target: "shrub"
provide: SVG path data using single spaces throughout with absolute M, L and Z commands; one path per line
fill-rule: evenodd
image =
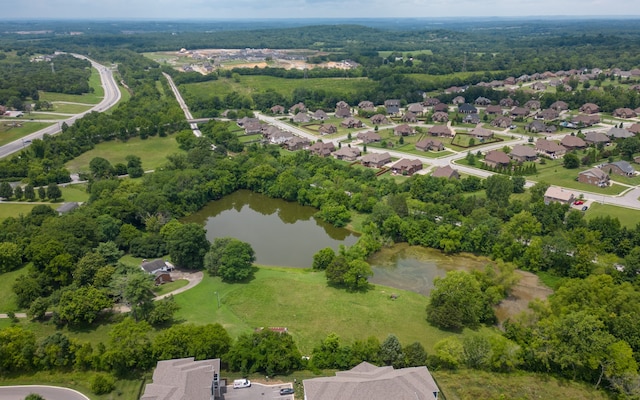
M 97 374 L 92 377 L 90 383 L 92 392 L 98 395 L 101 395 L 109 393 L 114 390 L 115 386 L 115 380 L 112 376 L 104 374 Z

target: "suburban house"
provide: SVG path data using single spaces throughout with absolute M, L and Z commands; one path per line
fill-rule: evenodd
M 415 144 L 416 149 L 424 151 L 441 151 L 445 148 L 443 143 L 435 139 L 427 138 L 428 139 L 423 139 L 419 141 Z
M 598 168 L 592 168 L 588 170 L 583 171 L 578 174 L 578 182 L 594 185 L 601 187 L 605 187 L 609 185 L 610 178 L 608 174 L 602 170 Z
M 293 136 L 293 137 L 284 142 L 283 144 L 286 149 L 291 151 L 300 150 L 301 150 L 310 145 L 310 141 L 308 139 L 297 136 Z
M 157 260 L 149 261 L 143 260 L 141 267 L 142 270 L 149 274 L 154 275 L 154 281 L 156 285 L 160 285 L 172 281 L 170 273 L 174 268 L 172 264 L 167 261 L 160 259 L 155 259 Z
M 535 149 L 529 146 L 523 145 L 515 145 L 511 151 L 510 156 L 513 160 L 521 162 L 526 162 L 535 161 L 538 157 L 537 153 Z
M 562 101 L 557 101 L 553 103 L 552 103 L 550 107 L 550 108 L 559 112 L 560 111 L 568 110 L 568 105 L 566 102 Z
M 308 147 L 308 150 L 310 150 L 312 154 L 323 157 L 327 157 L 328 156 L 334 151 L 335 151 L 335 147 L 333 143 L 332 142 L 324 143 L 323 143 L 319 141 L 314 144 Z
M 256 118 L 253 118 L 247 117 L 246 116 L 242 118 L 237 120 L 236 122 L 238 126 L 243 127 L 248 124 L 253 123 L 260 123 L 260 120 Z
M 488 129 L 484 128 L 480 126 L 476 126 L 476 127 L 472 129 L 468 134 L 479 140 L 482 142 L 493 137 L 494 133 L 494 132 Z
M 579 114 L 571 119 L 571 122 L 578 126 L 587 126 L 585 127 L 591 126 L 600 122 L 600 116 L 596 114 Z
M 623 128 L 613 127 L 606 132 L 606 135 L 613 139 L 617 139 L 633 137 L 635 135 L 634 134 Z
M 272 106 L 270 110 L 272 114 L 284 114 L 285 109 L 283 106 L 279 105 Z
M 499 105 L 502 107 L 513 107 L 513 106 L 518 104 L 518 101 L 515 100 L 509 97 L 505 98 L 504 98 L 499 101 Z M 515 84 L 515 79 L 514 82 Z
M 400 100 L 396 99 L 385 100 L 384 104 L 387 114 L 391 114 L 392 115 L 398 114 L 400 111 Z
M 418 122 L 417 117 L 418 116 L 414 113 L 409 111 L 410 112 L 406 112 L 402 117 L 402 122 L 409 123 L 414 123 Z
M 629 127 L 628 126 L 627 130 L 637 135 L 638 134 L 640 133 L 640 123 L 634 123 Z
M 294 137 L 295 137 L 292 133 L 280 130 L 277 130 L 268 135 L 268 139 L 269 143 L 274 144 L 281 145 L 285 143 Z
M 424 167 L 421 161 L 417 159 L 413 160 L 406 159 L 402 159 L 397 162 L 390 167 L 393 173 L 405 175 L 411 175 Z
M 487 152 L 484 159 L 485 164 L 491 167 L 506 167 L 510 165 L 511 159 L 507 154 L 502 151 L 496 150 Z
M 528 116 L 530 111 L 526 108 L 520 107 L 515 107 L 510 111 L 510 116 L 513 118 L 523 118 Z
M 426 366 L 395 369 L 391 366 L 378 367 L 367 362 L 363 362 L 350 370 L 336 372 L 336 377 L 323 377 L 303 380 L 305 400 L 386 400 L 390 399 L 401 400 L 437 400 L 439 396 L 439 389 Z
M 502 113 L 502 109 L 500 105 L 488 105 L 485 110 L 486 114 L 495 115 L 501 115 Z
M 355 118 L 351 117 L 349 117 L 344 120 L 341 124 L 342 127 L 349 128 L 361 128 L 365 125 L 361 121 Z
M 585 139 L 584 137 L 585 142 L 589 144 L 590 145 L 596 145 L 601 144 L 605 145 L 610 143 L 610 141 L 609 137 L 604 134 L 597 132 L 589 132 L 585 134 Z
M 634 118 L 638 116 L 637 115 L 635 111 L 629 108 L 619 108 L 615 110 L 614 111 L 612 115 L 615 117 L 626 119 L 630 118 Z
M 258 121 L 249 121 L 244 124 L 244 126 L 245 134 L 249 135 L 253 134 L 257 134 L 262 132 L 262 124 Z
M 510 117 L 504 116 L 498 116 L 500 117 L 496 117 L 492 122 L 491 120 L 491 125 L 500 128 L 504 128 L 502 129 L 509 128 L 512 124 L 513 126 L 513 121 Z
M 293 122 L 298 123 L 305 123 L 310 122 L 311 119 L 309 115 L 305 112 L 298 112 L 293 118 Z
M 335 116 L 338 118 L 348 118 L 352 116 L 351 111 L 350 113 L 350 108 L 337 108 L 335 112 Z
M 323 110 L 321 109 L 317 109 L 312 116 L 313 119 L 316 120 L 322 120 L 322 121 L 328 118 L 328 117 L 327 113 Z
M 560 144 L 566 148 L 570 150 L 579 149 L 583 149 L 587 147 L 587 143 L 581 138 L 577 136 L 566 135 L 561 141 Z
M 557 158 L 563 156 L 566 152 L 566 148 L 563 146 L 553 141 L 549 141 L 545 139 L 536 140 L 535 149 L 538 153 L 546 155 L 552 158 Z
M 363 166 L 367 167 L 376 168 L 380 168 L 391 161 L 391 157 L 389 153 L 385 152 L 386 153 L 368 153 L 361 157 L 361 162 Z
M 560 187 L 550 186 L 546 191 L 544 195 L 544 203 L 548 205 L 549 203 L 554 202 L 558 202 L 566 204 L 571 204 L 575 198 L 574 194 Z
M 543 91 L 547 89 L 547 85 L 541 82 L 536 82 L 531 85 L 531 89 L 535 90 L 536 91 Z
M 599 111 L 599 106 L 593 103 L 585 103 L 584 105 L 579 108 L 579 111 L 584 113 L 587 114 L 591 114 L 598 113 Z
M 350 109 L 350 105 L 346 102 L 342 100 L 336 103 L 336 109 Z
M 448 126 L 444 125 L 435 125 L 431 127 L 430 127 L 428 131 L 429 134 L 433 136 L 446 137 L 452 137 L 456 135 L 454 133 Z
M 462 121 L 463 123 L 476 124 L 480 123 L 481 120 L 478 114 L 473 113 L 473 114 L 466 114 Z
M 536 110 L 541 108 L 541 104 L 540 101 L 536 100 L 528 100 L 524 105 L 525 108 L 532 110 Z
M 338 133 L 338 129 L 335 125 L 331 124 L 323 124 L 319 126 L 318 132 L 323 135 L 331 134 Z
M 358 104 L 358 108 L 364 110 L 371 111 L 375 109 L 375 105 L 370 101 L 362 101 Z
M 300 102 L 290 107 L 289 110 L 288 110 L 290 114 L 295 114 L 301 112 L 305 112 L 308 110 L 307 109 L 304 103 Z
M 463 103 L 458 105 L 458 112 L 465 114 L 479 113 L 476 107 L 470 104 L 466 103 Z
M 457 170 L 453 169 L 450 165 L 446 165 L 446 166 L 436 168 L 432 174 L 431 176 L 434 177 L 439 177 L 449 179 L 457 179 L 461 178 Z
M 466 99 L 462 96 L 455 96 L 457 97 L 453 98 L 452 102 L 454 105 L 458 105 L 466 103 Z
M 428 107 L 432 107 L 440 103 L 440 100 L 436 98 L 432 97 L 425 97 L 422 103 L 423 105 Z
M 434 122 L 438 122 L 442 123 L 450 121 L 449 120 L 449 116 L 447 112 L 440 111 L 436 111 L 432 116 L 433 123 Z
M 635 171 L 633 167 L 629 162 L 625 161 L 619 161 L 611 163 L 606 163 L 599 168 L 609 174 L 615 174 L 630 177 L 635 176 Z
M 399 136 L 407 136 L 415 134 L 415 129 L 407 124 L 403 124 L 403 125 L 396 126 L 394 129 L 394 135 Z
M 424 111 L 424 108 L 422 104 L 418 103 L 413 103 L 409 105 L 408 104 L 407 111 L 413 113 L 417 115 L 421 115 Z
M 152 377 L 153 382 L 146 385 L 140 400 L 212 400 L 221 398 L 220 359 L 212 359 L 195 361 L 194 357 L 158 361 Z
M 447 104 L 443 103 L 439 103 L 433 106 L 433 111 L 436 112 L 447 112 L 449 111 L 449 107 Z
M 346 161 L 354 161 L 360 156 L 361 152 L 358 148 L 342 147 L 332 153 L 335 159 Z
M 491 100 L 485 97 L 479 96 L 481 97 L 476 98 L 474 102 L 475 105 L 482 106 L 488 106 L 491 104 Z
M 381 136 L 377 133 L 373 131 L 369 131 L 367 132 L 361 132 L 356 135 L 357 139 L 362 141 L 363 144 L 366 144 L 374 142 L 380 142 L 381 140 Z
M 540 111 L 536 114 L 535 118 L 537 119 L 541 119 L 547 121 L 551 121 L 557 119 L 559 116 L 559 112 L 553 109 L 546 109 L 541 111 Z
M 372 124 L 377 125 L 386 124 L 390 123 L 389 122 L 385 116 L 381 114 L 374 114 L 370 119 Z

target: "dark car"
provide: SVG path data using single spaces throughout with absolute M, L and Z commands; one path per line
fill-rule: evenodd
M 584 206 L 580 209 L 583 211 L 587 211 L 588 210 L 588 206 Z
M 280 390 L 280 395 L 285 395 L 294 394 L 294 389 L 292 388 L 283 388 L 281 389 Z

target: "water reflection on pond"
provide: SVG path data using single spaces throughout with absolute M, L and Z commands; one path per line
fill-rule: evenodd
M 257 264 L 296 267 L 311 267 L 314 253 L 327 246 L 337 250 L 340 244 L 351 246 L 357 241 L 357 236 L 347 229 L 338 228 L 312 217 L 318 210 L 283 200 L 272 198 L 246 190 L 240 190 L 220 200 L 212 202 L 196 213 L 184 219 L 184 222 L 193 222 L 204 224 L 207 231 L 207 237 L 211 242 L 218 237 L 234 237 L 251 244 L 256 254 Z
M 463 270 L 482 269 L 489 262 L 485 259 L 462 255 L 446 256 L 437 250 L 415 246 L 410 246 L 404 242 L 388 248 L 383 249 L 368 260 L 375 275 L 370 279 L 371 283 L 412 291 L 428 296 L 433 287 L 435 277 L 444 277 L 449 270 Z

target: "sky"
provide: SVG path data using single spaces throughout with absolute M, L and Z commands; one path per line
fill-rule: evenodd
M 634 0 L 31 0 L 11 2 L 1 9 L 0 19 L 197 19 L 244 19 L 295 18 L 397 18 L 403 17 L 422 18 L 436 17 L 545 16 L 640 16 L 640 1 Z M 9 0 L 0 0 L 0 4 L 5 3 Z

